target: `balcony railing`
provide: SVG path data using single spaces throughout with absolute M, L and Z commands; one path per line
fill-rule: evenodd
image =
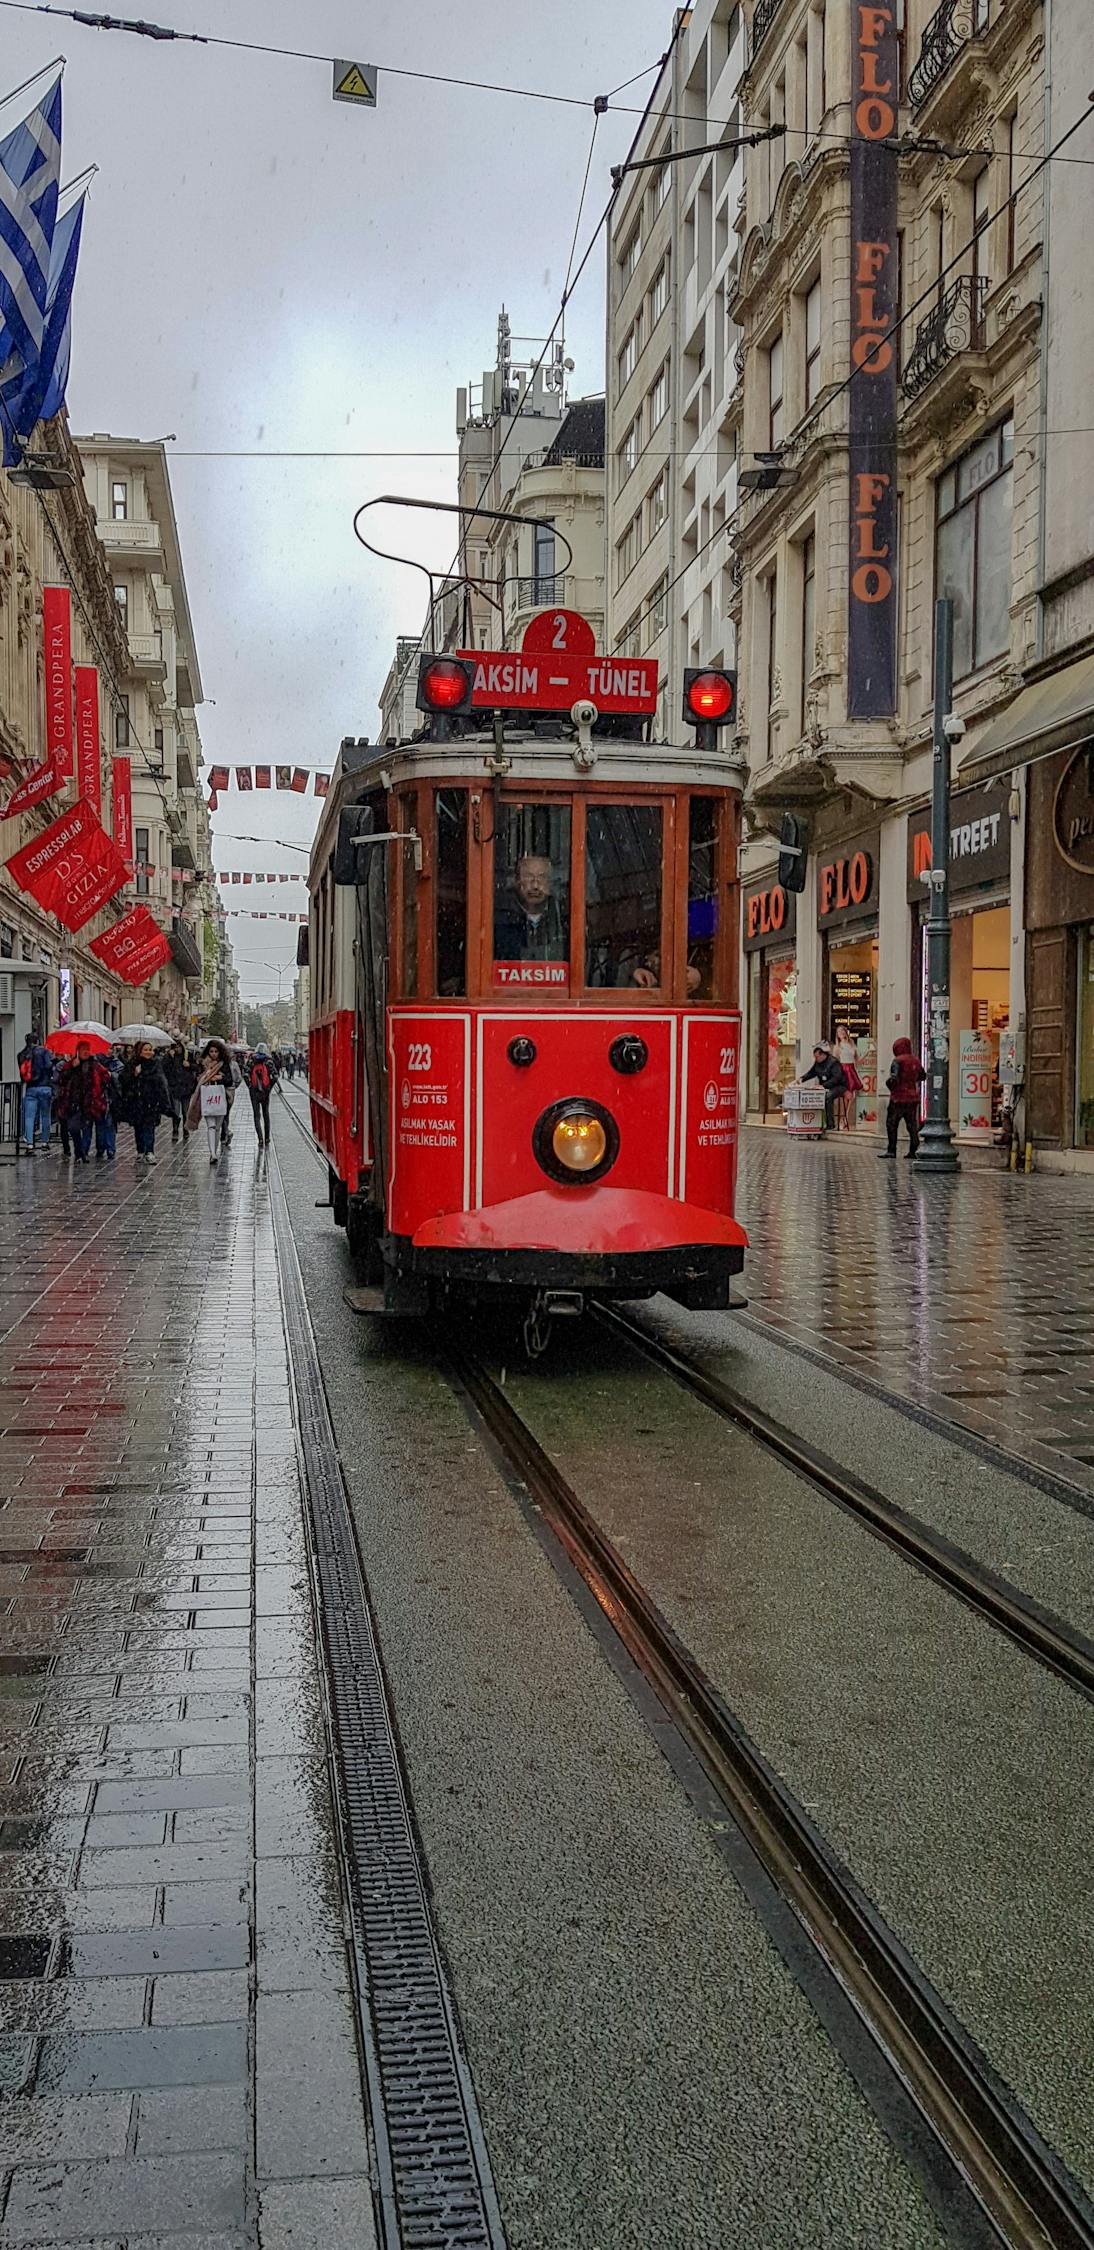
M 750 66 L 755 57 L 782 4 L 782 0 L 757 0 L 752 19 L 749 58 Z
M 505 616 L 526 608 L 547 607 L 561 605 L 564 599 L 565 581 L 562 575 L 520 576 L 507 581 L 505 593 Z
M 986 278 L 965 275 L 957 278 L 946 290 L 936 307 L 917 327 L 913 346 L 902 375 L 902 389 L 908 401 L 914 400 L 950 360 L 963 352 L 983 349 L 984 331 L 983 308 L 987 285 Z
M 990 0 L 944 0 L 926 25 L 917 60 L 909 76 L 908 97 L 913 110 L 920 108 L 948 72 L 957 57 L 970 40 L 983 34 L 989 26 Z

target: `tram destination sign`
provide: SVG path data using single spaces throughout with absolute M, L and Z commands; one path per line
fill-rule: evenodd
M 657 705 L 658 667 L 656 659 L 610 657 L 526 648 L 513 653 L 465 650 L 456 653 L 474 667 L 472 705 L 477 709 L 569 710 L 576 701 L 589 700 L 604 714 L 653 715 Z

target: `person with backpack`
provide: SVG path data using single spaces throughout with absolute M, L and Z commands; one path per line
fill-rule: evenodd
M 29 1032 L 16 1060 L 22 1088 L 22 1145 L 24 1155 L 34 1155 L 36 1131 L 41 1135 L 37 1153 L 43 1155 L 49 1154 L 50 1142 L 55 1056 Z
M 265 1044 L 259 1044 L 247 1061 L 245 1069 L 258 1143 L 268 1148 L 270 1140 L 270 1097 L 277 1074 L 274 1060 Z

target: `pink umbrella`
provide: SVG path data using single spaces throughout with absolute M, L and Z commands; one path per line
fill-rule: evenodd
M 103 1055 L 111 1051 L 113 1035 L 106 1026 L 98 1022 L 89 1020 L 76 1022 L 59 1028 L 49 1033 L 45 1042 L 46 1047 L 55 1053 L 65 1056 L 75 1056 L 78 1044 L 86 1044 L 93 1054 Z

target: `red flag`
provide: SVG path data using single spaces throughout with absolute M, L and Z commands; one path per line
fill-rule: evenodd
M 229 789 L 229 769 L 222 765 L 216 765 L 209 768 L 208 775 L 208 785 L 213 794 Z
M 127 875 L 133 874 L 132 772 L 129 757 L 114 757 L 112 767 L 113 801 L 113 836 L 126 868 Z
M 259 788 L 271 788 L 271 768 L 267 766 L 255 766 L 255 785 Z
M 275 769 L 276 775 L 276 787 L 280 790 L 288 790 L 292 784 L 292 769 L 287 765 L 277 765 Z
M 10 796 L 0 817 L 7 818 L 20 813 L 55 793 L 60 785 L 53 759 L 49 758 L 38 765 Z
M 81 800 L 5 863 L 17 884 L 32 895 L 44 911 L 53 913 L 71 931 L 79 930 L 125 883 L 127 868 L 115 844 L 104 831 L 91 806 Z
M 102 934 L 89 942 L 91 952 L 108 967 L 120 970 L 124 961 L 135 959 L 159 933 L 158 927 L 149 909 L 143 902 L 139 902 Z
M 98 671 L 94 666 L 80 665 L 75 668 L 75 722 L 78 795 L 90 803 L 101 820 L 102 786 Z
M 43 622 L 47 753 L 55 769 L 58 786 L 70 779 L 73 769 L 73 718 L 71 640 L 71 599 L 68 587 L 47 585 L 43 589 Z
M 305 793 L 309 776 L 307 770 L 298 767 L 293 769 L 291 785 L 292 790 L 298 793 Z
M 330 773 L 317 773 L 314 777 L 314 793 L 316 797 L 324 797 L 328 794 L 330 782 Z
M 235 771 L 237 789 L 250 791 L 252 787 L 252 773 L 249 767 L 236 766 Z
M 249 884 L 252 880 L 252 875 L 248 872 L 244 872 L 242 878 L 244 885 Z

